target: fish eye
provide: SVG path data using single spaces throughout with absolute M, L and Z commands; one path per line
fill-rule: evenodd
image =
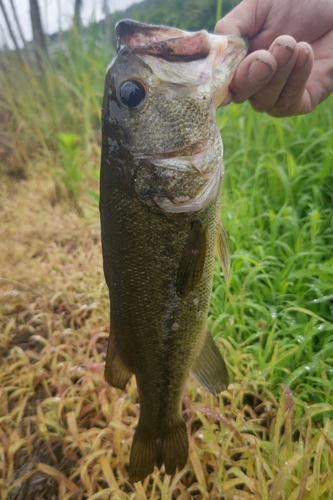
M 120 98 L 122 103 L 126 106 L 130 108 L 135 108 L 141 104 L 145 97 L 146 93 L 145 89 L 141 83 L 137 81 L 133 80 L 129 80 L 122 83 L 120 87 Z

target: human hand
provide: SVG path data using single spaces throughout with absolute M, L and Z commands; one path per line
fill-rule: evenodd
M 238 67 L 229 89 L 229 93 L 223 104 L 227 104 L 232 101 L 239 103 L 249 100 L 255 110 L 264 111 L 273 116 L 281 117 L 309 113 L 333 91 L 333 0 L 292 0 L 243 0 L 239 5 L 217 23 L 214 31 L 218 34 L 236 34 L 249 37 L 249 54 Z

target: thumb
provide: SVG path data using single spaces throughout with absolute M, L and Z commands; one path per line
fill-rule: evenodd
M 233 34 L 251 38 L 257 34 L 260 30 L 265 21 L 267 15 L 269 11 L 271 3 L 270 1 L 260 2 L 257 0 L 244 0 L 224 17 L 216 23 L 214 33 L 226 35 Z

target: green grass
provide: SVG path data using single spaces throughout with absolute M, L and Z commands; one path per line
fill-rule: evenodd
M 333 400 L 333 166 L 330 160 L 333 156 L 331 99 L 309 116 L 280 120 L 253 112 L 248 105 L 233 106 L 228 110 L 219 110 L 219 122 L 224 140 L 226 174 L 222 200 L 222 218 L 229 232 L 233 254 L 231 278 L 228 287 L 219 275 L 218 268 L 216 273 L 210 320 L 214 335 L 221 335 L 255 359 L 254 377 L 262 376 L 276 392 L 281 384 L 287 385 L 306 403 L 327 403 Z
M 331 97 L 311 115 L 280 120 L 253 111 L 248 104 L 220 109 L 217 116 L 224 142 L 226 171 L 222 197 L 222 218 L 230 236 L 232 263 L 230 283 L 226 284 L 217 263 L 208 324 L 226 358 L 231 380 L 230 387 L 215 399 L 190 379 L 184 393 L 184 413 L 190 436 L 190 455 L 187 467 L 172 478 L 156 472 L 142 483 L 130 486 L 127 471 L 130 447 L 139 409 L 134 379 L 123 394 L 107 385 L 103 377 L 104 356 L 109 327 L 107 290 L 103 280 L 97 209 L 99 158 L 99 121 L 105 69 L 114 51 L 98 38 L 93 28 L 84 42 L 74 32 L 68 35 L 65 52 L 55 54 L 41 75 L 27 66 L 22 68 L 8 55 L 2 58 L 7 70 L 0 73 L 0 175 L 1 179 L 0 216 L 4 223 L 0 243 L 0 364 L 0 500 L 21 498 L 98 499 L 176 499 L 327 500 L 333 498 L 333 148 L 333 101 Z

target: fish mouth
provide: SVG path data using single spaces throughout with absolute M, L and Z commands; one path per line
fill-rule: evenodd
M 171 27 L 159 25 L 148 25 L 126 19 L 117 23 L 116 27 L 118 52 L 126 46 L 146 63 L 152 64 L 155 75 L 162 81 L 195 85 L 201 85 L 205 79 L 212 79 L 211 103 L 217 108 L 222 104 L 228 92 L 228 86 L 238 65 L 245 56 L 248 48 L 248 39 L 233 35 L 226 36 L 211 34 L 204 30 L 193 33 Z M 187 70 L 179 64 L 178 69 L 174 63 L 191 63 L 193 60 L 196 66 L 187 65 Z M 159 64 L 160 58 L 167 62 L 164 66 Z
M 142 54 L 159 57 L 169 61 L 182 61 L 186 62 L 206 58 L 210 51 L 210 41 L 208 32 L 204 30 L 194 33 L 187 32 L 179 29 L 166 26 L 152 25 L 147 25 L 126 19 L 118 22 L 116 26 L 117 42 L 118 51 L 124 46 L 130 47 L 138 54 Z
M 176 28 L 160 25 L 149 25 L 128 19 L 119 21 L 116 25 L 117 43 L 118 51 L 125 46 L 130 47 L 138 54 L 154 56 L 170 61 L 186 62 L 198 60 L 206 58 L 213 52 L 221 52 L 228 49 L 228 55 L 237 58 L 242 53 L 246 54 L 248 45 L 247 39 L 235 35 L 227 36 L 210 34 L 205 30 L 193 33 Z

